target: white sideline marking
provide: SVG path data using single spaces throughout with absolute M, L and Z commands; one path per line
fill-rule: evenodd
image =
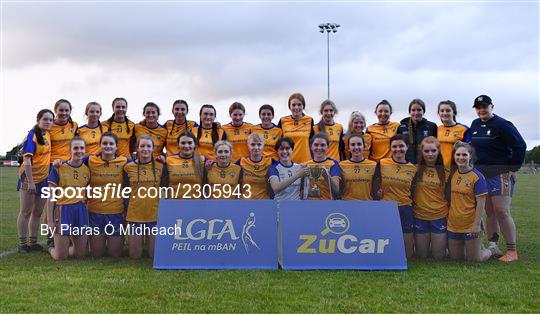
M 18 253 L 18 247 L 16 247 L 2 252 L 0 252 L 0 258 L 16 253 Z M 45 247 L 46 245 L 45 243 L 41 242 L 37 244 L 39 244 Z

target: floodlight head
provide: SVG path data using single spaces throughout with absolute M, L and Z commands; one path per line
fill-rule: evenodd
M 322 29 L 321 28 L 320 33 L 324 33 L 324 29 Z
M 319 26 L 318 27 L 322 29 L 322 27 L 323 29 L 325 25 L 323 24 L 319 24 Z

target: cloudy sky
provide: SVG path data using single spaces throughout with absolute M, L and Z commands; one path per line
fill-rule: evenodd
M 540 143 L 539 120 L 539 2 L 350 2 L 202 2 L 113 2 L 2 2 L 2 55 L 1 132 L 0 155 L 22 140 L 35 121 L 35 115 L 42 108 L 51 108 L 57 99 L 66 98 L 74 105 L 73 118 L 81 124 L 85 123 L 83 108 L 90 100 L 103 104 L 105 118 L 112 114 L 111 102 L 114 97 L 123 96 L 129 101 L 128 116 L 135 121 L 142 119 L 142 108 L 147 101 L 156 102 L 162 109 L 161 123 L 172 118 L 171 106 L 174 99 L 186 99 L 190 105 L 189 119 L 198 120 L 198 109 L 205 103 L 214 104 L 218 110 L 218 121 L 229 122 L 227 108 L 234 101 L 239 101 L 248 107 L 246 121 L 259 123 L 257 112 L 260 105 L 267 103 L 274 105 L 277 117 L 288 115 L 287 100 L 291 93 L 299 91 L 307 97 L 307 113 L 319 120 L 318 107 L 326 97 L 326 35 L 319 34 L 317 25 L 324 22 L 337 22 L 342 26 L 330 39 L 331 77 L 331 96 L 340 110 L 336 120 L 346 125 L 351 110 L 362 110 L 370 124 L 375 122 L 374 107 L 381 99 L 388 99 L 396 109 L 391 120 L 399 120 L 407 116 L 407 104 L 414 98 L 422 98 L 427 104 L 427 118 L 438 123 L 436 108 L 439 101 L 449 99 L 458 103 L 459 121 L 469 126 L 474 117 L 472 102 L 477 95 L 488 94 L 493 98 L 496 113 L 514 122 L 528 143 L 529 148 Z

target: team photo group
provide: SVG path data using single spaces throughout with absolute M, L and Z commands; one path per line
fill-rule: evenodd
M 115 98 L 112 102 L 112 117 L 102 117 L 103 106 L 92 101 L 84 107 L 73 106 L 68 100 L 60 99 L 51 108 L 38 111 L 35 125 L 24 138 L 18 185 L 20 204 L 18 219 L 19 254 L 43 250 L 37 235 L 46 234 L 48 251 L 53 259 L 111 256 L 120 258 L 126 249 L 132 259 L 154 255 L 155 234 L 122 233 L 124 226 L 148 228 L 156 227 L 159 198 L 190 199 L 362 200 L 384 200 L 397 202 L 407 257 L 479 261 L 495 258 L 502 262 L 518 261 L 516 229 L 510 210 L 518 171 L 525 159 L 526 145 L 517 128 L 511 122 L 494 114 L 494 103 L 488 95 L 480 95 L 467 104 L 459 104 L 460 111 L 473 107 L 478 117 L 468 125 L 458 122 L 458 106 L 450 99 L 431 105 L 438 114 L 441 122 L 432 122 L 425 119 L 426 105 L 421 99 L 413 99 L 408 105 L 408 116 L 398 122 L 392 116 L 393 106 L 387 99 L 374 104 L 371 113 L 347 112 L 348 127 L 333 121 L 340 107 L 330 100 L 323 101 L 318 108 L 320 119 L 306 115 L 306 102 L 303 94 L 295 93 L 288 98 L 289 115 L 275 120 L 273 105 L 257 106 L 260 123 L 245 123 L 246 107 L 238 102 L 231 103 L 228 111 L 230 117 L 219 123 L 214 105 L 206 104 L 199 107 L 199 122 L 186 119 L 191 106 L 184 100 L 173 101 L 172 107 L 149 102 L 144 106 L 142 114 L 129 112 L 126 98 Z M 108 188 L 112 185 L 130 188 L 129 195 L 96 196 L 89 194 L 63 194 L 57 198 L 46 193 L 52 188 L 92 188 L 78 192 Z M 87 119 L 86 124 L 79 124 L 70 118 L 74 110 L 83 111 Z M 165 197 L 142 193 L 164 187 L 170 188 Z M 369 113 L 378 122 L 368 126 L 365 119 Z M 88 229 L 93 233 L 77 233 L 81 229 Z M 164 116 L 170 118 L 162 125 Z

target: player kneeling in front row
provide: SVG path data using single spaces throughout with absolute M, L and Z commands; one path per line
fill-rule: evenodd
M 144 135 L 138 138 L 137 145 L 137 160 L 127 163 L 124 167 L 124 182 L 132 188 L 128 206 L 126 220 L 128 223 L 128 242 L 129 254 L 132 259 L 138 259 L 142 257 L 143 249 L 143 244 L 145 239 L 148 246 L 148 255 L 152 258 L 154 254 L 154 248 L 157 219 L 157 214 L 159 202 L 159 188 L 168 186 L 167 166 L 155 160 L 153 155 L 154 149 L 154 143 L 152 137 L 148 135 Z
M 54 260 L 63 260 L 70 256 L 78 258 L 83 258 L 86 254 L 89 224 L 88 211 L 85 204 L 85 197 L 77 195 L 72 198 L 62 196 L 55 203 L 53 197 L 49 198 L 49 203 L 47 209 L 48 225 L 49 231 L 52 231 L 54 235 L 54 246 L 49 247 L 48 251 Z M 68 161 L 52 168 L 48 180 L 50 187 L 66 188 L 71 187 L 75 188 L 80 187 L 85 187 L 89 184 L 90 178 L 90 170 L 83 162 L 83 158 L 85 154 L 85 143 L 83 139 L 76 137 L 71 140 L 70 145 L 71 157 Z M 70 238 L 72 242 L 72 246 L 70 246 Z
M 465 256 L 468 261 L 484 261 L 489 259 L 492 255 L 491 251 L 483 248 L 482 241 L 482 214 L 485 210 L 485 206 L 487 193 L 487 184 L 483 175 L 473 166 L 474 150 L 470 144 L 459 142 L 454 147 L 451 173 L 449 181 L 450 189 L 450 206 L 448 218 L 448 248 L 450 258 L 454 260 L 462 260 Z

